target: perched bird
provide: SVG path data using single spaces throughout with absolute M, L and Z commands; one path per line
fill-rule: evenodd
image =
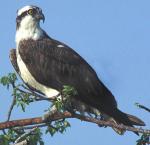
M 73 108 L 82 113 L 85 112 L 93 114 L 103 114 L 107 118 L 119 124 L 123 124 L 129 126 L 137 125 L 141 126 L 145 125 L 143 121 L 136 117 L 132 115 L 127 114 L 121 111 L 117 107 L 117 103 L 113 95 L 105 85 L 101 81 L 98 77 L 96 73 L 90 65 L 76 52 L 71 48 L 65 44 L 54 39 L 48 36 L 48 35 L 40 26 L 40 20 L 46 20 L 42 11 L 39 7 L 30 5 L 22 8 L 17 11 L 16 26 L 16 62 L 19 74 L 22 79 L 30 88 L 42 93 L 49 98 L 59 94 L 63 88 L 64 85 L 72 86 L 76 89 L 77 93 L 71 101 Z M 122 133 L 120 130 L 120 134 Z

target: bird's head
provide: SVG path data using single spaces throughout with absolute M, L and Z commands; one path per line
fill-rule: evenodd
M 33 6 L 29 5 L 31 6 L 26 6 L 22 8 L 17 11 L 16 26 L 17 29 L 16 34 L 16 41 L 17 45 L 18 45 L 20 41 L 26 39 L 24 40 L 31 39 L 36 40 L 41 38 L 42 36 L 43 38 L 44 32 L 41 28 L 40 25 L 40 20 L 43 20 L 44 23 L 45 18 L 43 12 L 42 14 L 42 10 L 39 7 L 35 6 Z
M 40 20 L 43 20 L 44 23 L 45 19 L 44 14 L 43 14 L 41 9 L 39 7 L 30 5 L 31 6 L 25 6 L 17 11 L 17 15 L 16 22 L 17 28 L 18 30 L 21 25 L 22 25 L 27 27 L 31 25 L 31 26 L 38 25 L 39 25 Z

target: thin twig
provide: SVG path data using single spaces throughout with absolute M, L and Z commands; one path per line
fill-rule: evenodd
M 23 90 L 19 88 L 16 89 L 22 93 L 25 93 L 31 96 L 35 96 L 35 98 L 42 98 L 43 99 L 45 97 L 36 93 L 31 93 L 31 91 L 29 92 Z
M 35 91 L 32 91 L 28 89 L 28 92 L 25 91 L 19 88 L 17 88 L 17 90 L 23 93 L 25 93 L 31 96 L 32 96 L 36 97 L 33 99 L 36 101 L 44 101 L 42 100 L 49 101 L 55 101 L 56 99 L 60 94 L 59 94 L 55 96 L 50 97 L 52 98 L 47 98 L 47 97 L 34 92 Z
M 18 138 L 16 140 L 14 143 L 14 145 L 18 143 L 27 137 L 37 129 L 37 127 L 33 128 L 32 129 L 28 131 L 23 134 Z
M 11 116 L 12 111 L 16 101 L 16 96 L 13 96 L 13 99 L 9 110 L 8 113 L 7 121 L 9 121 Z
M 27 130 L 32 129 L 37 127 L 38 128 L 50 126 L 52 128 L 57 130 L 57 128 L 56 128 L 50 124 L 44 123 L 37 125 L 26 126 L 24 127 L 16 127 L 14 128 L 15 132 L 17 130 L 23 129 L 21 130 Z
M 48 96 L 42 95 L 40 94 L 35 91 L 34 91 L 23 84 L 22 87 L 26 90 L 30 92 L 31 92 L 32 95 L 38 98 L 42 98 L 43 100 L 54 101 L 56 100 L 59 95 L 60 97 L 60 93 L 56 95 L 49 98 L 46 97 Z
M 25 93 L 27 92 L 31 94 L 33 96 L 41 98 L 45 98 L 45 96 L 34 91 L 29 88 L 23 84 L 20 86 L 27 91 L 23 91 L 22 89 L 17 89 Z
M 7 134 L 4 128 L 2 131 L 5 136 Z
M 147 111 L 150 112 L 150 109 L 146 107 L 145 106 L 138 103 L 135 103 L 138 107 Z
M 7 121 L 11 120 L 10 119 L 13 108 L 16 102 L 16 95 L 13 95 L 13 99 L 9 110 L 8 113 L 6 122 Z M 11 83 L 11 84 L 13 88 L 14 90 L 15 88 L 16 87 L 14 82 Z

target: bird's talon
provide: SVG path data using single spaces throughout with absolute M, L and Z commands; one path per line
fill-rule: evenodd
M 45 113 L 42 117 L 43 122 L 44 121 L 46 121 L 50 120 L 51 116 L 53 116 L 57 111 L 56 107 L 54 106 L 52 106 L 50 110 Z

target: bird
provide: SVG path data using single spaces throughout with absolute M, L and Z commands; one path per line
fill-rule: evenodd
M 134 126 L 135 125 L 140 126 L 144 126 L 145 124 L 142 120 L 135 116 L 125 113 L 118 108 L 116 99 L 112 93 L 104 84 L 99 78 L 95 70 L 88 64 L 86 60 L 82 57 L 73 49 L 64 43 L 59 41 L 52 38 L 41 28 L 40 23 L 41 21 L 45 22 L 45 17 L 40 7 L 32 5 L 28 5 L 21 8 L 17 11 L 16 24 L 16 35 L 15 39 L 16 43 L 16 49 L 15 54 L 16 58 L 16 62 L 19 76 L 20 76 L 24 83 L 32 89 L 43 94 L 48 98 L 58 95 L 62 90 L 64 86 L 71 86 L 75 89 L 77 93 L 73 96 L 72 103 L 74 108 L 80 112 L 86 112 L 96 114 L 102 114 L 108 118 L 119 124 L 130 126 Z

